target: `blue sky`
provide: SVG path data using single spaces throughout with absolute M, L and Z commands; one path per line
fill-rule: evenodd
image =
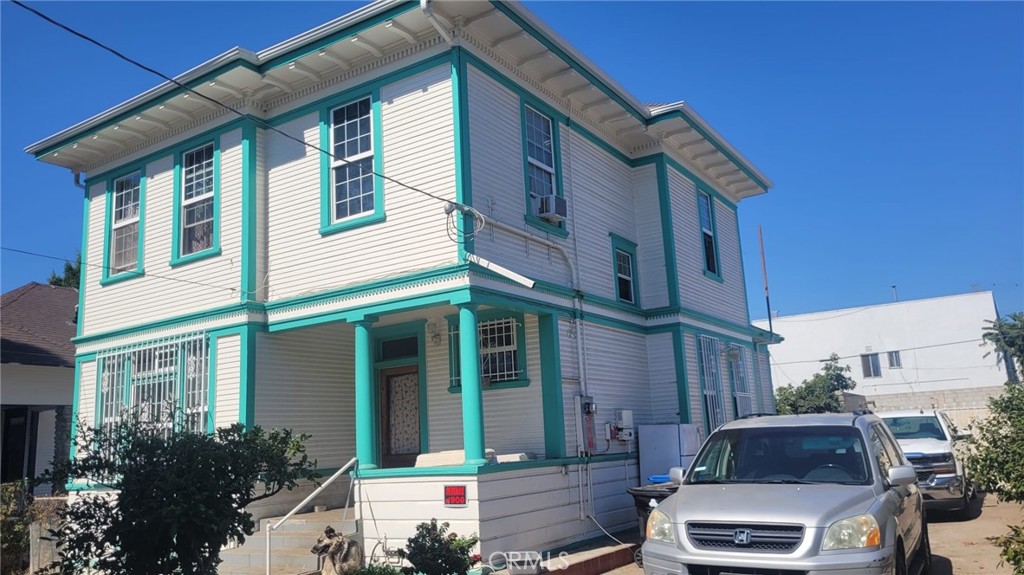
M 1024 309 L 1024 3 L 743 3 L 529 2 L 528 6 L 568 41 L 643 102 L 670 102 L 684 99 L 777 184 L 768 194 L 740 203 L 741 230 L 752 318 L 765 317 L 756 226 L 764 227 L 773 308 L 784 315 L 891 301 L 894 283 L 902 300 L 993 289 L 1000 314 Z M 34 161 L 22 148 L 157 85 L 161 81 L 48 24 L 7 1 L 0 5 L 0 243 L 6 247 L 72 258 L 80 245 L 82 201 L 68 171 Z M 361 3 L 37 2 L 32 6 L 167 74 L 176 75 L 232 47 L 260 50 L 356 8 Z M 3 251 L 0 255 L 0 287 L 5 292 L 31 280 L 44 281 L 60 262 Z

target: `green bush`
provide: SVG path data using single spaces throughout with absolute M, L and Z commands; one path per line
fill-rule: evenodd
M 28 567 L 28 558 L 30 542 L 29 537 L 29 526 L 33 520 L 32 515 L 32 497 L 31 492 L 26 490 L 23 482 L 17 482 L 0 485 L 0 575 L 11 575 L 20 573 Z
M 450 525 L 447 521 L 439 525 L 435 518 L 428 522 L 420 523 L 416 528 L 416 534 L 408 540 L 407 549 L 397 551 L 400 557 L 407 560 L 413 566 L 402 569 L 408 575 L 420 574 L 425 575 L 465 575 L 480 557 L 472 554 L 472 550 L 480 539 L 475 534 L 468 537 L 459 537 L 455 532 L 447 532 Z
M 356 575 L 401 575 L 401 571 L 393 566 L 385 564 L 371 564 L 360 569 Z

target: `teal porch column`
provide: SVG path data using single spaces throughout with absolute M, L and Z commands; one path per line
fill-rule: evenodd
M 564 458 L 566 449 L 565 444 L 565 427 L 562 388 L 560 346 L 557 316 L 550 314 L 538 315 L 539 344 L 540 348 L 542 388 L 542 402 L 546 458 L 552 459 Z
M 459 341 L 464 453 L 466 465 L 481 465 L 486 463 L 484 447 L 484 429 L 477 317 L 477 305 L 464 305 L 459 307 Z
M 355 347 L 354 351 L 355 377 L 356 454 L 360 469 L 374 469 L 378 467 L 377 452 L 376 447 L 378 443 L 375 418 L 373 375 L 373 357 L 371 327 L 373 322 L 369 320 L 355 321 Z

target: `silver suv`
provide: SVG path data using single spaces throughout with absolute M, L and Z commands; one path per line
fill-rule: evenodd
M 838 414 L 758 417 L 735 421 L 722 426 L 708 438 L 688 472 L 674 471 L 672 479 L 680 483 L 678 491 L 653 510 L 647 522 L 647 537 L 642 549 L 645 575 L 801 574 L 887 575 L 930 571 L 931 556 L 922 498 L 915 473 L 883 420 L 867 412 Z

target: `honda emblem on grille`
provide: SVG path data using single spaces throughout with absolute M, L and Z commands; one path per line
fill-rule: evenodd
M 749 529 L 739 528 L 741 529 L 735 529 L 733 533 L 733 540 L 735 544 L 740 545 L 746 545 L 750 544 L 751 540 L 751 530 Z

